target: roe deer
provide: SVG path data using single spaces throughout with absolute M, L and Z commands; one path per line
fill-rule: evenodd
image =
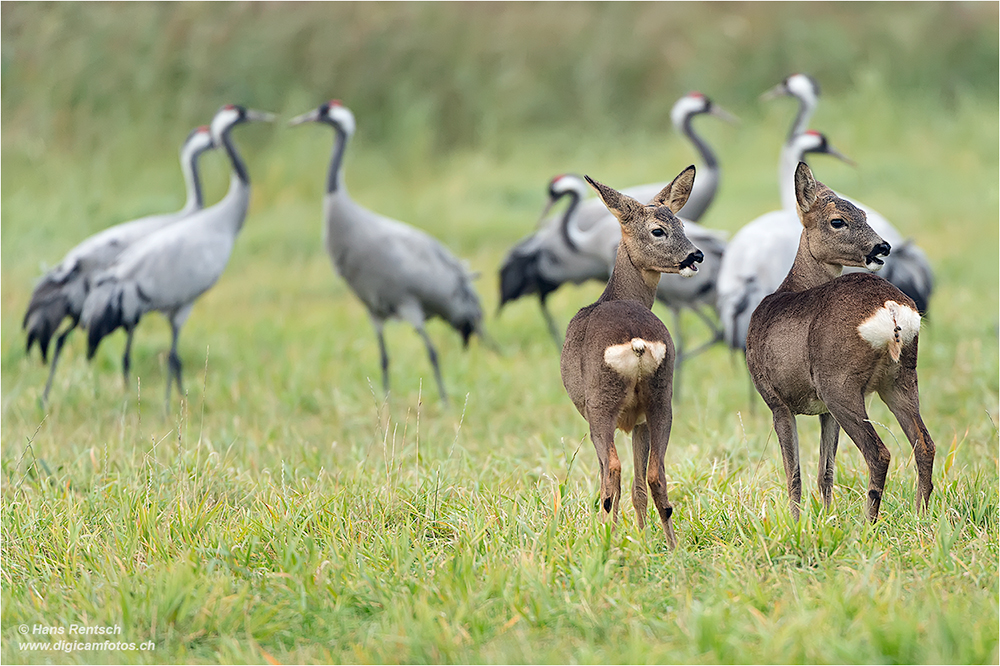
M 830 506 L 839 430 L 843 428 L 859 448 L 870 470 L 866 509 L 872 523 L 877 519 L 890 457 L 867 416 L 864 397 L 876 391 L 899 422 L 913 448 L 918 477 L 918 508 L 926 508 L 932 488 L 932 475 L 935 446 L 920 416 L 916 366 L 920 318 L 914 301 L 886 280 L 868 273 L 841 274 L 843 266 L 861 266 L 877 271 L 891 246 L 870 228 L 863 211 L 815 180 L 807 164 L 799 163 L 794 178 L 798 213 L 804 226 L 793 267 L 775 293 L 766 297 L 754 311 L 748 327 L 746 359 L 754 384 L 771 411 L 785 467 L 792 516 L 798 520 L 801 487 L 795 414 L 820 415 L 821 429 L 818 486 L 825 508 Z
M 632 499 L 640 529 L 645 525 L 647 497 L 643 475 L 648 483 L 670 548 L 676 545 L 671 521 L 672 507 L 667 498 L 664 460 L 672 419 L 674 348 L 669 332 L 651 310 L 661 273 L 695 274 L 704 256 L 685 235 L 681 221 L 673 214 L 686 203 L 694 182 L 695 166 L 687 167 L 647 205 L 587 177 L 588 181 L 620 223 L 622 240 L 619 244 L 612 275 L 600 299 L 579 311 L 569 323 L 561 356 L 561 373 L 564 386 L 577 408 L 587 420 L 600 464 L 600 510 L 605 521 L 617 521 L 622 468 L 613 442 L 616 428 L 633 433 L 633 455 L 635 470 Z

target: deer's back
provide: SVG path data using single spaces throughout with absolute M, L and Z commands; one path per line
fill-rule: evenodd
M 817 414 L 827 411 L 822 396 L 833 390 L 856 389 L 866 394 L 876 390 L 903 370 L 911 371 L 915 368 L 919 317 L 914 302 L 891 283 L 871 273 L 854 273 L 844 275 L 812 289 L 799 292 L 777 292 L 766 297 L 751 316 L 747 340 L 747 364 L 757 388 L 768 404 L 777 399 L 799 414 Z

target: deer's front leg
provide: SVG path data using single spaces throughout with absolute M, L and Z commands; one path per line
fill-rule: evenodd
M 653 403 L 647 411 L 648 425 L 650 437 L 650 451 L 646 477 L 655 506 L 659 515 L 668 546 L 673 550 L 676 546 L 676 540 L 672 524 L 672 516 L 673 508 L 668 498 L 665 471 L 665 456 L 672 424 L 671 394 L 667 390 L 658 404 Z
M 900 375 L 900 379 L 891 389 L 880 392 L 880 396 L 895 416 L 913 448 L 918 477 L 917 494 L 919 511 L 927 509 L 929 498 L 933 488 L 932 476 L 935 454 L 935 445 L 920 415 L 915 369 L 905 369 Z

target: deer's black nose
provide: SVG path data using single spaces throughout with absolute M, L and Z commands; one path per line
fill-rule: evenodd
M 868 263 L 874 263 L 880 265 L 885 263 L 877 257 L 884 256 L 889 256 L 891 249 L 890 243 L 884 242 L 876 245 L 868 255 L 867 254 L 866 261 Z
M 696 263 L 703 262 L 704 258 L 703 252 L 699 250 L 695 250 L 697 251 L 690 253 L 680 265 L 681 268 L 692 267 Z

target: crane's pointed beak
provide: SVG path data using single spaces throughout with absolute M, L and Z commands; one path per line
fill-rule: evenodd
M 845 155 L 833 148 L 828 146 L 827 154 L 828 154 L 837 158 L 851 166 L 856 168 L 857 164 L 852 160 Z
M 740 122 L 739 118 L 713 102 L 709 114 L 722 120 L 732 125 L 738 125 Z
M 288 122 L 289 126 L 294 126 L 308 122 L 317 121 L 319 117 L 319 109 L 315 109 L 311 111 L 295 117 Z
M 277 116 L 273 113 L 250 109 L 247 109 L 246 114 L 247 120 L 251 121 L 274 122 Z
M 543 210 L 536 224 L 536 230 L 541 229 L 544 221 L 549 212 L 552 208 L 556 201 L 556 199 L 550 198 Z
M 783 82 L 762 93 L 760 97 L 760 101 L 767 101 L 789 94 Z

